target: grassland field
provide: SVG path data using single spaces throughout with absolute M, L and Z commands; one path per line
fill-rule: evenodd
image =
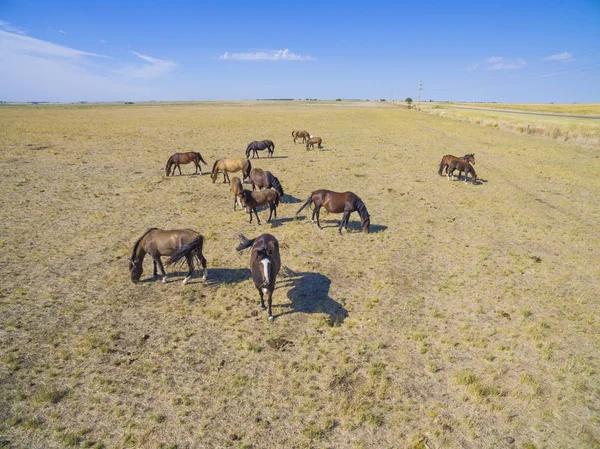
M 375 102 L 216 102 L 212 103 L 0 107 L 0 388 L 0 447 L 36 449 L 82 447 L 105 448 L 600 448 L 600 151 L 597 147 L 509 132 Z M 275 141 L 275 159 L 252 160 L 253 166 L 271 170 L 284 185 L 287 202 L 280 205 L 275 223 L 249 224 L 245 211 L 232 212 L 232 195 L 220 176 L 214 185 L 206 173 L 217 158 L 242 156 L 248 142 L 262 138 Z M 196 229 L 206 237 L 204 253 L 208 260 L 208 281 L 197 278 L 182 286 L 184 269 L 170 269 L 169 284 L 151 280 L 152 264 L 147 258 L 141 284 L 130 283 L 127 261 L 136 238 L 152 227 Z M 274 295 L 273 322 L 260 309 L 248 268 L 249 254 L 235 252 L 239 231 L 251 238 L 268 231 L 279 239 L 283 266 Z M 371 214 L 372 234 L 360 233 L 358 215 L 352 214 L 349 232 L 339 236 L 335 227 L 341 216 L 320 214 L 327 227 L 321 231 L 297 209 L 313 190 L 324 188 L 357 193 Z M 449 180 L 436 174 L 442 155 L 475 153 L 479 185 Z M 199 151 L 209 164 L 202 176 L 194 176 L 192 165 L 182 166 L 183 176 L 165 177 L 164 164 L 172 152 Z M 323 150 L 308 151 L 291 139 L 292 128 L 303 128 L 323 139 Z

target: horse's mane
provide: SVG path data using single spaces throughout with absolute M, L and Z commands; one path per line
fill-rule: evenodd
M 216 160 L 214 164 L 213 163 L 212 174 L 215 174 L 215 169 L 217 165 L 221 160 L 222 159 L 217 159 L 219 160 Z
M 150 228 L 146 231 L 144 233 L 135 243 L 133 249 L 131 258 L 132 260 L 135 258 L 137 251 L 139 245 L 142 239 L 149 233 L 154 230 L 159 229 L 155 227 L 152 228 Z
M 284 194 L 284 192 L 282 186 L 279 181 L 271 172 L 267 171 L 265 173 L 265 177 L 269 185 L 273 187 L 279 193 L 282 198 Z
M 363 221 L 368 218 L 369 218 L 369 215 L 367 209 L 365 205 L 360 198 L 356 197 L 355 206 L 360 216 Z
M 170 163 L 172 163 L 174 156 L 173 154 L 172 156 L 170 156 L 166 164 L 166 168 L 168 168 Z

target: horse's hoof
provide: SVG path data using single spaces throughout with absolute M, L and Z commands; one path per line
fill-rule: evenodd
M 268 319 L 270 320 L 268 321 L 273 321 L 274 319 L 275 318 L 271 315 L 271 317 L 270 315 Z
M 260 309 L 264 311 L 265 309 L 266 311 L 266 307 L 261 305 L 260 308 Z
M 190 278 L 191 277 L 186 277 L 185 279 L 184 277 L 183 283 L 184 285 L 187 284 L 187 283 Z
M 167 276 L 163 277 L 162 281 L 165 285 L 167 282 L 167 277 L 165 277 Z

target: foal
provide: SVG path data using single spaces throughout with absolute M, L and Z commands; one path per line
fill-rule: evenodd
M 454 180 L 454 171 L 458 169 L 459 171 L 458 179 L 460 180 L 461 176 L 464 171 L 465 175 L 465 184 L 468 180 L 468 174 L 471 173 L 471 180 L 474 185 L 477 180 L 477 175 L 471 163 L 465 160 L 455 160 L 450 162 L 448 169 L 447 179 L 450 180 L 450 175 Z
M 310 149 L 314 149 L 314 145 L 317 144 L 318 148 L 321 149 L 322 147 L 322 139 L 319 137 L 310 137 L 307 142 L 306 144 L 306 148 L 308 151 L 310 146 Z
M 276 277 L 279 272 L 281 265 L 278 240 L 270 234 L 263 234 L 251 241 L 239 233 L 240 245 L 235 249 L 239 251 L 251 247 L 250 267 L 252 278 L 260 296 L 261 305 L 261 309 L 265 311 L 264 295 L 267 295 L 268 315 L 270 322 L 274 319 L 272 313 L 272 295 L 275 288 Z
M 234 196 L 233 211 L 236 211 L 236 206 L 238 203 L 241 205 L 239 201 L 238 196 L 239 195 L 244 191 L 243 186 L 241 181 L 238 177 L 234 177 L 232 178 L 231 179 L 231 185 L 230 189 Z
M 270 209 L 270 214 L 267 223 L 270 223 L 273 213 L 277 219 L 277 207 L 279 203 L 279 194 L 276 190 L 270 189 L 264 189 L 266 190 L 255 191 L 243 190 L 238 196 L 241 206 L 250 213 L 250 223 L 252 223 L 252 211 L 256 216 L 257 221 L 260 226 L 260 221 L 257 213 L 256 208 L 263 205 L 268 204 Z
M 280 182 L 272 173 L 268 171 L 264 171 L 258 168 L 253 168 L 250 174 L 250 179 L 252 183 L 252 188 L 254 191 L 256 187 L 261 188 L 273 188 L 279 193 L 280 199 L 283 204 L 284 200 L 284 192 Z

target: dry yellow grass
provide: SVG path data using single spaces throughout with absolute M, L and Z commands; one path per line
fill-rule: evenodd
M 586 104 L 521 104 L 499 103 L 455 103 L 457 104 L 472 107 L 478 107 L 498 109 L 519 110 L 530 112 L 536 112 L 560 114 L 600 116 L 600 104 L 596 103 Z
M 590 448 L 600 445 L 599 391 L 600 162 L 597 149 L 513 134 L 380 104 L 249 103 L 0 108 L 1 267 L 0 302 L 0 442 L 18 448 L 101 447 L 109 448 L 320 447 L 367 448 L 373 447 Z M 338 235 L 334 227 L 320 231 L 309 220 L 292 218 L 300 203 L 282 204 L 274 225 L 249 225 L 244 211 L 233 212 L 229 189 L 205 175 L 164 178 L 164 163 L 174 151 L 199 151 L 210 165 L 217 157 L 242 155 L 248 141 L 273 139 L 277 158 L 253 164 L 277 174 L 289 196 L 302 201 L 316 188 L 355 191 L 367 205 L 375 232 Z M 205 254 L 209 263 L 209 280 L 183 285 L 176 274 L 166 286 L 159 282 L 130 283 L 126 262 L 135 239 L 149 226 L 196 229 L 206 235 Z M 251 237 L 268 231 L 280 239 L 283 267 L 274 296 L 275 321 L 269 324 L 247 273 L 248 254 L 235 252 L 237 231 Z M 480 185 L 450 182 L 436 174 L 441 155 L 475 153 Z M 308 151 L 292 142 L 291 130 L 299 126 L 323 138 L 324 151 Z M 332 227 L 341 216 L 322 216 Z M 351 216 L 352 230 L 358 230 L 358 216 Z M 143 279 L 152 273 L 148 259 Z

